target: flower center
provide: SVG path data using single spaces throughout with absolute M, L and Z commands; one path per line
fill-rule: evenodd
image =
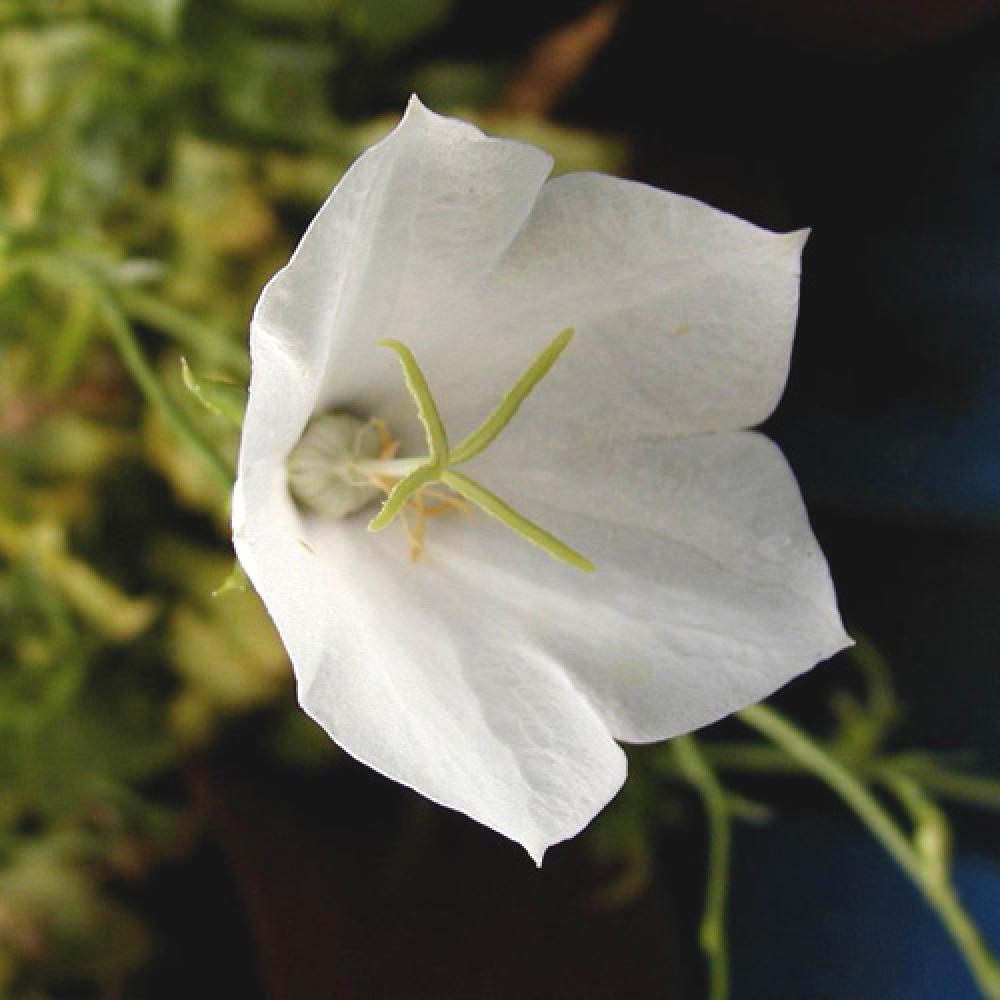
M 407 499 L 400 511 L 400 517 L 410 548 L 410 561 L 418 561 L 423 551 L 427 520 L 451 512 L 460 512 L 469 517 L 474 516 L 474 507 L 452 492 L 424 485 Z M 378 434 L 379 447 L 378 458 L 367 462 L 361 458 L 354 466 L 359 475 L 368 477 L 368 481 L 388 497 L 402 476 L 393 474 L 393 463 L 400 443 L 392 437 L 387 421 L 374 416 L 367 423 Z M 401 463 L 403 475 L 413 463 L 403 459 Z M 388 466 L 388 471 L 378 471 L 381 466 Z
M 396 458 L 398 446 L 384 420 L 374 417 L 367 420 L 342 412 L 325 413 L 312 420 L 288 460 L 289 488 L 302 505 L 323 515 L 342 518 L 372 503 L 383 492 L 384 504 L 369 524 L 369 531 L 382 530 L 399 516 L 410 544 L 411 559 L 418 559 L 423 550 L 426 520 L 456 510 L 470 515 L 475 505 L 556 558 L 585 571 L 594 571 L 593 563 L 518 512 L 476 480 L 454 468 L 482 453 L 506 427 L 525 399 L 547 373 L 571 340 L 575 331 L 566 328 L 540 354 L 481 425 L 457 446 L 450 449 L 446 432 L 428 384 L 412 352 L 397 340 L 379 342 L 396 353 L 402 366 L 405 384 L 414 400 L 424 430 L 429 454 L 415 458 Z

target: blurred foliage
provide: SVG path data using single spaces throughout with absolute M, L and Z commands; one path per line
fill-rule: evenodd
M 405 53 L 447 22 L 450 0 L 0 0 L 0 997 L 118 996 L 156 945 L 118 889 L 195 840 L 196 809 L 161 790 L 189 754 L 210 745 L 228 719 L 269 708 L 262 738 L 277 757 L 299 768 L 333 759 L 332 744 L 293 705 L 284 650 L 255 594 L 222 585 L 233 569 L 228 540 L 228 489 L 248 371 L 245 328 L 260 287 L 285 260 L 313 213 L 353 158 L 390 129 L 412 86 L 442 110 L 460 109 L 489 128 L 546 144 L 565 168 L 621 169 L 624 148 L 616 141 L 488 110 L 501 97 L 509 66 L 408 60 Z

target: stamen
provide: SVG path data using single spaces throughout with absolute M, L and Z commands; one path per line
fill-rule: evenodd
M 402 521 L 410 549 L 410 558 L 414 563 L 422 557 L 425 546 L 426 523 L 428 519 L 456 511 L 470 519 L 474 514 L 474 508 L 469 503 L 453 493 L 426 486 L 420 489 L 405 501 L 399 515 Z M 374 429 L 378 433 L 380 446 L 379 461 L 386 462 L 392 460 L 398 450 L 399 442 L 393 438 L 387 422 L 381 418 L 372 417 L 366 426 Z M 401 477 L 371 473 L 366 480 L 386 495 L 390 494 Z
M 410 561 L 415 563 L 423 552 L 424 532 L 423 528 L 424 522 L 418 511 L 416 527 L 412 526 L 406 510 L 402 510 L 400 516 L 410 548 Z M 414 499 L 413 503 L 417 505 L 418 501 Z
M 369 423 L 375 430 L 379 438 L 380 448 L 379 455 L 379 459 L 384 461 L 389 460 L 394 458 L 399 447 L 399 442 L 392 437 L 388 424 L 383 418 L 377 417 L 371 417 Z
M 446 493 L 427 487 L 422 492 L 423 497 L 441 501 L 432 505 L 426 505 L 427 516 L 436 516 L 440 513 L 446 513 L 452 510 L 456 510 L 468 519 L 473 519 L 475 512 L 474 506 L 462 498 L 452 493 Z

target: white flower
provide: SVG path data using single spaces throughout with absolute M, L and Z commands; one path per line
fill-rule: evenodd
M 850 642 L 841 625 L 827 566 L 813 538 L 795 481 L 777 447 L 746 428 L 769 416 L 784 387 L 795 320 L 803 233 L 773 234 L 684 197 L 593 173 L 547 180 L 552 158 L 530 145 L 487 137 L 469 124 L 436 116 L 413 99 L 398 129 L 359 158 L 322 207 L 288 266 L 268 283 L 250 329 L 253 373 L 232 508 L 237 555 L 272 616 L 292 659 L 302 705 L 346 751 L 384 774 L 519 841 L 539 863 L 547 846 L 577 834 L 616 793 L 625 779 L 625 756 L 616 742 L 656 742 L 705 725 L 763 697 Z M 376 343 L 388 337 L 408 346 L 423 368 L 448 431 L 465 436 L 478 425 L 553 337 L 570 326 L 577 335 L 505 430 L 467 469 L 517 509 L 593 560 L 598 571 L 587 574 L 556 560 L 490 517 L 453 512 L 428 524 L 423 556 L 412 562 L 399 524 L 373 535 L 364 512 L 338 518 L 303 512 L 290 495 L 287 462 L 313 416 L 331 410 L 384 419 L 407 457 L 425 452 L 424 436 L 395 355 Z

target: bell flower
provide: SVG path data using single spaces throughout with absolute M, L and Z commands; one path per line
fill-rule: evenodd
M 252 376 L 233 501 L 233 538 L 240 562 L 265 603 L 291 657 L 302 706 L 344 750 L 376 770 L 520 842 L 539 864 L 547 847 L 579 832 L 618 791 L 627 774 L 622 742 L 656 742 L 696 729 L 756 701 L 847 645 L 826 563 L 813 537 L 794 478 L 776 445 L 747 429 L 769 416 L 784 388 L 797 309 L 799 264 L 805 233 L 774 234 L 692 200 L 638 183 L 585 172 L 547 179 L 553 162 L 545 152 L 428 111 L 414 97 L 397 129 L 358 159 L 322 206 L 291 260 L 266 286 L 251 322 Z

